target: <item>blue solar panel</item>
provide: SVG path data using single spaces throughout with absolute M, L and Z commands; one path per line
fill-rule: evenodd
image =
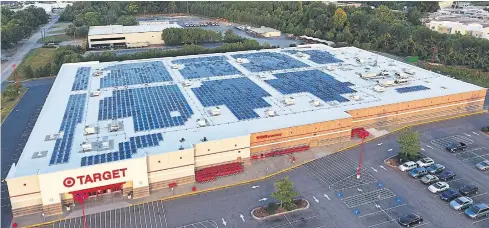
M 309 50 L 305 51 L 300 51 L 307 54 L 311 57 L 308 59 L 319 64 L 323 64 L 336 63 L 343 62 L 343 61 L 336 58 L 333 55 L 326 51 L 318 50 Z M 299 51 L 295 50 L 288 50 L 284 52 L 287 52 L 293 54 L 295 54 Z
M 342 94 L 352 93 L 357 92 L 349 87 L 352 83 L 338 81 L 333 77 L 319 70 L 311 70 L 305 71 L 282 73 L 273 75 L 278 79 L 267 80 L 266 82 L 283 94 L 291 94 L 305 92 L 311 93 L 325 102 L 335 101 L 342 102 L 350 101 L 342 96 Z
M 262 97 L 270 96 L 267 92 L 247 78 L 238 78 L 209 81 L 203 81 L 202 86 L 192 89 L 195 94 L 201 102 L 203 106 L 208 107 L 213 106 L 226 105 L 235 116 L 240 120 L 256 118 L 260 116 L 253 110 L 259 108 L 263 108 L 271 106 Z
M 135 63 L 119 64 L 107 67 L 103 70 L 111 70 L 108 74 L 100 80 L 100 87 L 105 88 L 117 86 L 133 85 L 157 82 L 172 81 L 172 79 L 169 73 L 164 66 L 162 62 L 158 61 L 152 62 L 145 62 Z
M 412 86 L 399 88 L 396 88 L 396 91 L 400 93 L 404 93 L 420 91 L 426 90 L 430 90 L 430 88 L 420 85 L 416 86 Z
M 75 95 L 70 95 L 59 131 L 63 132 L 63 136 L 56 140 L 51 159 L 50 160 L 50 165 L 53 165 L 61 163 L 67 163 L 69 160 L 72 145 L 73 137 L 74 132 L 77 124 L 81 123 L 85 106 L 86 100 L 86 94 L 77 94 Z
M 132 154 L 136 154 L 138 149 L 140 149 L 159 146 L 159 141 L 163 141 L 163 137 L 161 133 L 157 133 L 151 134 L 141 136 L 131 137 L 130 136 L 129 141 L 119 143 L 119 150 L 115 152 L 106 153 L 97 155 L 93 155 L 82 157 L 81 162 L 81 166 L 87 166 L 96 164 L 100 164 L 108 162 L 115 161 L 119 160 L 119 156 L 121 159 L 128 159 L 132 158 Z M 151 143 L 144 146 L 142 145 L 135 147 L 132 146 L 134 142 L 139 139 L 145 141 L 151 141 Z
M 192 114 L 194 113 L 177 85 L 169 85 L 167 86 L 161 86 L 145 88 L 138 88 L 123 90 L 117 90 L 112 92 L 112 97 L 107 97 L 100 101 L 98 117 L 99 120 L 113 120 L 132 116 L 134 124 L 135 131 L 140 131 L 163 128 L 178 126 L 183 125 Z M 170 113 L 173 111 L 178 111 L 180 115 L 171 117 Z
M 72 86 L 72 91 L 87 90 L 88 86 L 89 79 L 90 73 L 90 67 L 80 67 L 79 69 L 78 67 L 75 77 L 74 82 Z
M 252 72 L 257 72 L 277 70 L 288 69 L 295 68 L 308 67 L 308 65 L 297 60 L 291 57 L 281 53 L 269 52 L 258 52 L 260 53 L 240 54 L 236 54 L 231 56 L 234 58 L 244 58 L 249 60 L 251 62 L 242 64 L 245 68 Z
M 179 71 L 185 79 L 189 79 L 202 78 L 216 76 L 235 75 L 241 73 L 228 62 L 226 57 L 222 56 L 213 56 L 211 57 L 194 58 L 186 59 L 182 59 L 173 61 L 173 63 L 178 64 L 183 64 L 184 68 Z

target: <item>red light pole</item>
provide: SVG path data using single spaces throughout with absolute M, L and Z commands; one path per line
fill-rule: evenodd
M 361 175 L 361 171 L 363 159 L 364 142 L 365 137 L 361 137 L 362 142 L 361 143 L 361 148 L 360 153 L 359 164 L 357 168 L 357 179 L 360 179 Z
M 73 194 L 74 201 L 75 200 L 80 204 L 82 205 L 82 214 L 84 222 L 84 228 L 87 228 L 85 212 L 84 211 L 84 200 L 88 198 L 88 194 L 85 192 L 81 192 Z
M 365 138 L 367 138 L 368 137 L 370 133 L 363 128 L 355 128 L 357 129 L 352 129 L 351 137 L 352 136 L 353 138 L 356 134 L 357 135 L 361 138 L 361 148 L 360 153 L 359 164 L 357 168 L 357 179 L 360 179 L 363 160 L 363 155 Z

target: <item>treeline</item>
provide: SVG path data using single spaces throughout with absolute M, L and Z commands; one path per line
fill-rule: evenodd
M 200 28 L 170 28 L 163 30 L 161 37 L 165 42 L 165 44 L 171 45 L 182 44 L 195 44 L 202 43 L 217 42 L 222 40 L 222 36 L 219 32 L 207 30 Z
M 32 33 L 35 30 L 41 25 L 47 23 L 49 18 L 44 9 L 31 6 L 25 9 L 14 12 L 4 7 L 1 7 L 1 48 L 4 49 L 10 48 L 14 44 L 25 38 L 28 38 Z

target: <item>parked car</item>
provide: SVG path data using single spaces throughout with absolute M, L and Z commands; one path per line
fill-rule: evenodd
M 431 165 L 427 168 L 427 171 L 431 174 L 438 174 L 442 172 L 445 168 L 446 167 L 440 164 L 433 164 Z
M 478 168 L 480 170 L 484 171 L 489 169 L 489 160 L 485 160 L 483 161 L 482 161 L 476 164 L 476 168 Z
M 433 164 L 434 164 L 434 160 L 428 157 L 424 157 L 426 158 L 423 158 L 419 160 L 416 162 L 419 167 L 427 167 Z
M 409 175 L 414 178 L 418 178 L 423 176 L 427 174 L 427 170 L 425 168 L 419 167 L 414 169 L 413 169 L 409 171 Z
M 402 216 L 399 220 L 399 224 L 404 226 L 408 227 L 415 224 L 419 224 L 423 222 L 423 218 L 420 216 L 414 213 L 413 213 Z
M 467 145 L 466 144 L 462 142 L 457 142 L 459 143 L 453 143 L 446 147 L 446 150 L 452 153 L 455 153 L 466 150 L 467 149 Z
M 459 191 L 462 195 L 467 196 L 472 195 L 476 195 L 478 192 L 478 187 L 474 185 L 470 184 L 466 185 L 465 185 L 459 189 Z
M 450 204 L 451 207 L 456 210 L 464 210 L 473 204 L 473 200 L 472 199 L 468 197 L 463 196 L 451 201 Z
M 429 185 L 430 185 L 439 181 L 439 178 L 438 177 L 433 175 L 428 174 L 424 176 L 419 180 L 424 184 Z
M 480 204 L 475 204 L 467 208 L 464 213 L 469 217 L 473 219 L 475 219 L 479 218 L 483 216 L 488 216 L 489 214 L 489 207 L 487 204 L 483 203 L 478 203 Z
M 440 198 L 445 201 L 451 201 L 461 196 L 459 192 L 460 191 L 458 191 L 454 189 L 448 189 L 440 194 Z
M 438 175 L 438 178 L 443 181 L 446 181 L 454 178 L 457 175 L 454 172 L 445 170 L 445 171 Z
M 417 164 L 415 162 L 411 161 L 404 163 L 398 167 L 400 169 L 398 170 L 404 171 L 402 172 L 408 171 L 417 167 Z
M 438 182 L 434 184 L 433 184 L 428 187 L 429 191 L 433 193 L 438 193 L 446 190 L 449 189 L 449 185 L 445 182 Z

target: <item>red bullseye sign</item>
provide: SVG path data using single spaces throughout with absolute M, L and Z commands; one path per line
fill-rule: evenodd
M 77 176 L 76 178 L 79 182 L 77 184 L 82 185 L 90 183 L 101 182 L 107 180 L 118 179 L 126 176 L 126 172 L 127 168 L 120 168 L 122 169 L 117 169 L 110 171 L 106 171 L 102 173 L 96 173 L 85 175 Z M 68 188 L 72 187 L 77 183 L 74 177 L 68 177 L 63 180 L 63 185 Z
M 75 179 L 71 177 L 68 177 L 64 179 L 63 184 L 66 187 L 70 187 L 74 186 L 75 182 Z

